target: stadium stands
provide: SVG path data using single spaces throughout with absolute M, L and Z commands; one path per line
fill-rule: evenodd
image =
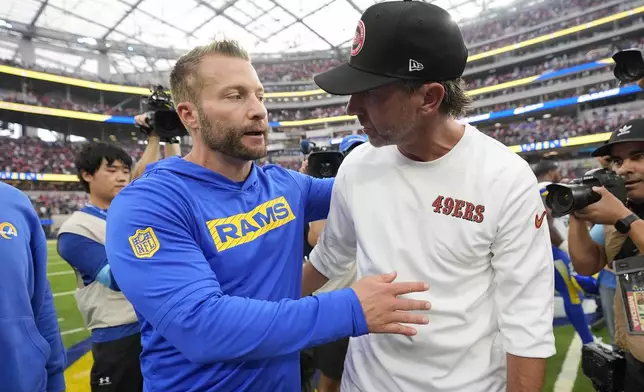
M 463 79 L 475 101 L 468 117 L 477 119 L 487 113 L 527 107 L 553 100 L 609 91 L 615 87 L 610 56 L 621 48 L 644 46 L 644 23 L 640 13 L 622 13 L 641 6 L 643 1 L 549 0 L 509 9 L 493 9 L 479 16 L 476 21 L 462 21 L 463 34 L 469 45 L 471 59 Z M 311 80 L 312 76 L 344 61 L 345 49 L 331 56 L 300 61 L 255 60 L 256 69 L 268 92 L 267 106 L 274 133 L 270 136 L 275 146 L 264 163 L 276 163 L 297 169 L 303 157 L 297 151 L 300 139 L 305 137 L 334 138 L 358 130 L 355 118 L 345 118 L 346 97 L 333 97 L 318 90 Z M 616 108 L 630 100 L 626 98 L 610 98 L 592 104 L 579 102 L 568 109 L 514 115 L 504 119 L 476 121 L 479 129 L 509 146 L 520 145 L 607 133 L 624 120 L 643 114 L 640 110 Z M 0 102 L 127 118 L 143 111 L 142 94 L 97 91 L 75 85 L 52 82 L 52 78 L 25 77 L 9 70 L 13 67 L 24 68 L 19 57 L 1 59 L 7 81 L 0 90 Z M 6 173 L 35 173 L 70 174 L 74 173 L 73 156 L 79 145 L 71 141 L 45 142 L 31 134 L 18 138 L 0 137 L 0 168 Z M 56 213 L 70 212 L 84 200 L 81 195 L 56 197 L 39 194 L 34 200 L 35 208 Z M 134 140 L 125 141 L 120 135 L 117 139 L 137 161 L 145 147 Z M 23 189 L 78 189 L 68 184 L 21 184 Z M 68 70 L 31 66 L 30 69 L 53 75 L 76 76 Z M 587 162 L 574 156 L 566 156 L 572 174 L 577 162 Z M 112 132 L 103 127 L 99 138 L 104 138 Z M 110 82 L 114 80 L 84 77 L 88 80 Z M 117 76 L 119 84 L 136 87 Z M 74 133 L 74 121 L 65 124 Z

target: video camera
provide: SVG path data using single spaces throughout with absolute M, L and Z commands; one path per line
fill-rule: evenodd
M 323 146 L 319 147 L 313 142 L 305 139 L 301 141 L 300 145 L 302 153 L 306 154 L 310 154 L 307 159 L 308 161 L 308 172 L 312 177 L 321 178 L 328 178 L 335 177 L 344 158 L 344 154 L 338 150 L 333 146 Z
M 178 115 L 173 107 L 171 96 L 164 90 L 162 86 L 158 86 L 151 90 L 151 95 L 144 101 L 148 106 L 148 117 L 147 122 L 150 127 L 141 127 L 142 131 L 147 135 L 150 130 L 154 130 L 163 142 L 169 142 L 176 138 L 188 135 L 187 131 L 180 120 Z
M 594 389 L 598 392 L 622 392 L 624 387 L 625 366 L 626 367 L 623 351 L 614 351 L 602 345 L 593 342 L 582 346 L 582 368 L 583 372 L 592 382 Z
M 613 171 L 606 169 L 595 169 L 588 172 L 580 179 L 573 180 L 568 184 L 551 184 L 547 186 L 546 205 L 551 209 L 553 217 L 561 217 L 582 209 L 600 200 L 602 195 L 592 191 L 592 187 L 598 187 L 603 186 L 625 204 L 627 199 L 627 193 L 624 180 Z
M 642 50 L 634 49 L 627 49 L 616 53 L 612 58 L 615 61 L 614 76 L 623 83 L 632 83 L 644 78 L 644 53 Z

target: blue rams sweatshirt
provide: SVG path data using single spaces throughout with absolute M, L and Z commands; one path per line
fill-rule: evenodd
M 0 182 L 0 199 L 2 203 L 0 210 L 0 309 L 0 380 L 0 390 L 16 392 L 59 392 L 65 390 L 64 371 L 66 363 L 65 352 L 59 330 L 51 291 L 47 277 L 47 242 L 38 217 L 26 195 L 12 186 Z
M 141 177 L 122 190 L 112 203 L 107 219 L 107 255 L 115 280 L 135 309 L 141 325 L 143 351 L 141 361 L 145 391 L 215 391 L 300 392 L 299 352 L 303 349 L 348 336 L 358 336 L 368 332 L 361 306 L 353 290 L 348 289 L 300 299 L 304 224 L 327 217 L 333 180 L 320 180 L 275 166 L 253 167 L 245 182 L 236 183 L 210 170 L 175 156 L 149 166 Z

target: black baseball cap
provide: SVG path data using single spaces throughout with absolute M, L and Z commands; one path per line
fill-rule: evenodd
M 609 155 L 613 146 L 620 143 L 629 142 L 644 142 L 644 119 L 635 119 L 625 123 L 612 132 L 611 136 L 608 142 L 594 150 L 591 155 L 594 157 L 599 157 Z
M 357 26 L 351 49 L 351 56 L 348 62 L 314 77 L 316 84 L 328 93 L 338 95 L 349 95 L 369 90 L 402 80 L 425 82 L 439 82 L 457 79 L 462 76 L 467 62 L 468 54 L 460 29 L 447 11 L 435 5 L 418 1 L 386 1 L 373 5 L 365 10 Z

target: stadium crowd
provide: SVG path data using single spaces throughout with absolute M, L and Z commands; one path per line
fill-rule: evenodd
M 482 21 L 478 18 L 474 21 L 464 22 L 462 29 L 464 37 L 470 48 L 470 55 L 498 48 L 594 20 L 632 8 L 638 2 L 634 0 L 623 2 L 556 23 L 547 22 L 580 12 L 600 5 L 605 2 L 598 0 L 551 0 L 538 3 L 530 7 L 513 12 L 511 17 L 495 16 Z M 341 53 L 338 58 L 308 60 L 284 63 L 255 61 L 255 66 L 261 80 L 268 83 L 310 80 L 314 74 L 327 70 L 341 62 L 345 53 Z M 33 70 L 75 77 L 75 73 L 67 70 L 54 68 L 45 68 L 35 64 L 28 67 Z M 291 89 L 297 90 L 310 88 L 302 85 L 276 87 L 267 85 L 268 91 Z M 0 64 L 21 67 L 26 67 L 20 60 L 2 59 Z M 108 80 L 95 77 L 94 80 L 104 82 L 116 82 L 113 80 Z M 117 83 L 134 86 L 138 84 L 120 81 Z M 519 31 L 526 31 L 518 35 L 511 35 Z M 150 85 L 158 84 L 158 81 L 150 81 Z M 99 112 L 106 109 L 94 108 Z M 503 39 L 498 39 L 509 35 L 513 36 Z M 485 45 L 476 45 L 485 41 Z M 542 25 L 537 30 L 533 28 Z

